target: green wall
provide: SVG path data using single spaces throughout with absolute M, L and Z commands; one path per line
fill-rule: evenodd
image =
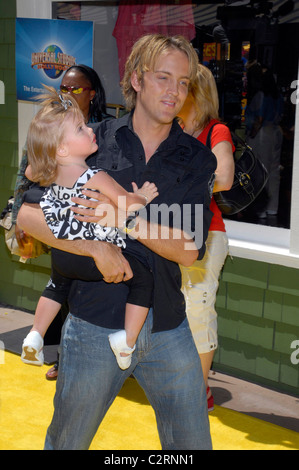
M 18 166 L 18 109 L 16 97 L 15 64 L 15 28 L 16 6 L 15 0 L 0 0 L 0 80 L 5 84 L 5 104 L 0 104 L 0 211 L 4 208 L 9 197 L 13 194 Z M 27 262 L 25 265 L 19 262 L 16 256 L 12 257 L 6 247 L 4 240 L 4 231 L 1 227 L 0 232 L 0 303 L 7 304 L 26 309 L 34 310 L 39 294 L 49 279 L 49 256 L 45 255 L 34 261 Z
M 219 347 L 216 353 L 214 363 L 214 369 L 251 380 L 272 387 L 299 395 L 299 365 L 291 363 L 291 354 L 295 351 L 291 347 L 291 343 L 295 340 L 299 340 L 299 270 L 255 261 L 228 257 L 222 275 L 217 300 Z
M 17 134 L 18 124 L 17 105 L 15 91 L 15 1 L 7 2 L 0 0 L 0 80 L 5 84 L 5 104 L 0 104 L 0 196 L 1 206 L 6 201 L 14 186 L 15 176 L 15 170 L 18 163 L 17 146 L 18 132 Z
M 214 369 L 298 395 L 299 385 L 299 365 L 292 365 L 290 358 L 292 351 L 290 347 L 293 340 L 299 340 L 299 270 L 236 258 L 228 258 L 224 267 L 217 299 L 217 308 L 219 316 L 219 347 L 215 355 Z M 0 79 L 5 83 L 5 104 L 0 106 L 0 209 L 4 208 L 8 197 L 13 194 L 18 164 L 18 116 L 15 85 L 15 26 L 16 6 L 15 1 L 0 0 Z M 40 294 L 49 279 L 49 255 L 44 255 L 23 265 L 16 256 L 11 256 L 5 246 L 3 229 L 0 229 L 0 304 L 6 304 L 33 312 Z

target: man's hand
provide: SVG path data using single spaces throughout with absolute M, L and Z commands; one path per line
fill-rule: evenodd
M 32 257 L 33 252 L 34 240 L 29 234 L 25 232 L 16 224 L 15 227 L 15 234 L 19 250 L 19 251 L 18 255 L 22 257 L 23 258 L 28 258 Z
M 98 244 L 97 249 L 93 252 L 93 257 L 97 267 L 102 274 L 105 282 L 110 283 L 117 283 L 131 279 L 133 277 L 133 273 L 129 264 L 129 263 L 123 255 L 120 248 L 110 243 L 105 242 Z
M 121 210 L 111 202 L 111 200 L 105 196 L 103 194 L 88 190 L 81 191 L 88 197 L 93 199 L 72 198 L 73 202 L 80 206 L 72 206 L 72 210 L 75 214 L 75 218 L 83 222 L 89 222 L 99 224 L 106 227 L 122 227 L 127 217 L 127 213 Z
M 20 249 L 21 250 L 23 250 L 26 244 L 26 238 L 27 236 L 25 232 L 16 224 L 15 227 L 15 233 L 17 242 Z

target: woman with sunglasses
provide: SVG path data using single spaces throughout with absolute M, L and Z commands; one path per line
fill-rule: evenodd
M 106 101 L 105 92 L 99 77 L 95 70 L 85 65 L 80 64 L 70 67 L 64 74 L 60 87 L 60 91 L 64 94 L 69 93 L 75 98 L 85 118 L 86 123 L 100 122 L 110 116 L 107 115 L 106 110 Z
M 84 116 L 86 123 L 91 123 L 100 122 L 105 119 L 114 117 L 106 113 L 106 100 L 105 91 L 97 72 L 93 69 L 85 65 L 81 64 L 70 67 L 65 73 L 62 79 L 60 90 L 63 94 L 70 94 L 77 102 Z M 14 192 L 14 204 L 12 210 L 12 222 L 15 226 L 16 239 L 17 239 L 20 249 L 26 244 L 26 234 L 18 228 L 16 222 L 19 209 L 22 203 L 22 198 L 24 193 L 32 183 L 26 178 L 25 173 L 28 163 L 26 150 L 24 150 L 22 158 L 18 172 L 16 184 Z M 49 380 L 56 380 L 58 373 L 58 360 L 48 371 L 45 377 Z M 63 304 L 61 312 L 62 321 L 68 313 L 68 307 Z

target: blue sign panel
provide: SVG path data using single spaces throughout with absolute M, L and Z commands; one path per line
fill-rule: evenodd
M 43 84 L 59 89 L 63 73 L 71 66 L 77 64 L 83 64 L 93 67 L 93 22 L 85 21 L 73 21 L 40 19 L 16 18 L 16 74 L 17 100 L 34 101 L 35 97 L 44 92 Z

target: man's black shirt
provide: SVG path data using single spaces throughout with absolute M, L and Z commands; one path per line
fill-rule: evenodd
M 194 138 L 184 133 L 175 120 L 169 135 L 146 164 L 144 150 L 140 140 L 134 132 L 132 125 L 132 114 L 119 119 L 106 121 L 91 125 L 96 133 L 99 150 L 89 158 L 86 163 L 102 168 L 127 190 L 132 191 L 131 183 L 134 181 L 140 188 L 145 181 L 154 182 L 160 194 L 147 207 L 145 217 L 152 219 L 153 213 L 158 221 L 163 221 L 163 209 L 172 207 L 173 211 L 166 211 L 170 226 L 178 226 L 178 221 L 184 220 L 184 227 L 193 237 L 199 251 L 199 260 L 204 256 L 205 244 L 212 215 L 209 209 L 211 197 L 213 176 L 216 166 L 216 158 L 207 148 Z M 87 272 L 90 259 L 55 250 L 55 264 L 53 268 L 59 270 L 63 275 L 73 277 L 72 272 L 76 264 L 76 271 L 82 272 L 81 280 L 73 280 L 69 298 L 70 313 L 93 324 L 103 327 L 117 329 L 123 328 L 126 298 L 128 289 L 124 283 L 116 284 L 109 284 L 103 281 L 84 281 L 84 271 Z M 137 241 L 126 237 L 128 253 L 133 254 L 149 267 L 154 277 L 153 305 L 154 313 L 153 332 L 174 329 L 185 319 L 185 299 L 181 291 L 181 277 L 179 265 L 157 255 Z M 38 203 L 37 193 L 30 191 L 25 196 L 25 202 Z M 202 220 L 198 221 L 199 216 L 195 205 L 202 205 Z M 194 234 L 200 226 L 200 233 Z M 188 218 L 186 228 L 186 213 Z M 155 211 L 151 205 L 155 205 Z

